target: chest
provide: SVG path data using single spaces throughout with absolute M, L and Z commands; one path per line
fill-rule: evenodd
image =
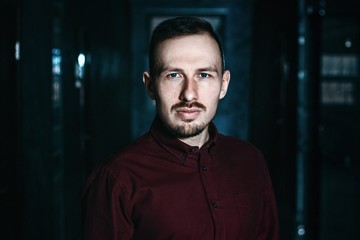
M 135 226 L 135 234 L 140 239 L 252 239 L 258 226 L 263 196 L 258 182 L 259 178 L 248 169 L 244 171 L 240 165 L 211 163 L 198 157 L 193 157 L 194 166 L 167 165 L 152 166 L 147 169 L 143 179 L 137 182 L 136 190 L 132 200 L 132 211 L 131 215 Z

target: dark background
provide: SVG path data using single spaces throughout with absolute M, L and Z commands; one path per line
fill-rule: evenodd
M 360 28 L 360 2 L 356 0 L 293 0 L 197 0 L 166 0 L 100 0 L 0 0 L 0 89 L 1 93 L 0 208 L 0 239 L 46 239 L 63 240 L 81 238 L 81 212 L 80 195 L 86 177 L 95 165 L 128 144 L 137 136 L 147 130 L 153 117 L 153 104 L 146 96 L 142 84 L 142 71 L 146 69 L 147 45 L 153 19 L 181 15 L 195 15 L 220 21 L 218 30 L 223 39 L 228 68 L 233 73 L 228 94 L 221 104 L 215 121 L 220 131 L 252 142 L 264 152 L 274 184 L 279 210 L 281 240 L 301 239 L 322 240 L 359 240 L 360 188 L 360 158 L 359 154 L 360 120 L 359 38 Z M 81 52 L 85 57 L 85 65 L 79 68 L 78 57 Z

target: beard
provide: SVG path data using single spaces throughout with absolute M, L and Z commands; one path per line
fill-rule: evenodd
M 170 121 L 166 121 L 162 116 L 159 117 L 161 117 L 165 126 L 170 133 L 177 138 L 181 139 L 194 137 L 200 134 L 205 130 L 208 125 L 208 123 L 204 122 L 196 123 L 192 120 L 179 122 L 180 123 L 171 123 Z M 197 102 L 190 103 L 184 102 L 180 102 L 172 106 L 171 110 L 173 111 L 177 109 L 178 108 L 185 107 L 190 108 L 195 107 L 203 110 L 206 111 L 206 107 L 202 104 Z
M 206 121 L 196 122 L 196 120 L 184 120 L 176 122 L 172 122 L 169 118 L 168 120 L 165 113 L 164 115 L 158 107 L 157 105 L 157 111 L 158 115 L 167 131 L 173 136 L 179 139 L 184 139 L 194 137 L 202 133 L 208 126 L 210 121 L 208 122 Z M 176 111 L 176 109 L 184 107 L 189 108 L 196 108 L 201 109 L 205 112 L 207 110 L 206 106 L 201 103 L 197 102 L 193 102 L 191 103 L 182 101 L 176 104 L 171 107 L 171 111 Z M 156 101 L 157 103 L 161 101 Z
M 207 123 L 199 123 L 197 124 L 191 122 L 191 121 L 189 122 L 183 122 L 179 124 L 176 125 L 165 122 L 165 126 L 171 134 L 177 138 L 181 139 L 185 138 L 189 138 L 194 137 L 200 134 L 205 130 L 208 125 Z

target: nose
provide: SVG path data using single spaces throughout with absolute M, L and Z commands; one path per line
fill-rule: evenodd
M 190 79 L 185 79 L 183 83 L 182 90 L 179 98 L 180 98 L 181 101 L 188 102 L 196 101 L 198 98 L 198 88 L 196 80 Z

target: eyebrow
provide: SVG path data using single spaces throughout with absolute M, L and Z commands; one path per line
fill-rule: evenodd
M 205 72 L 218 72 L 216 67 L 212 66 L 209 67 L 201 68 L 198 69 L 198 71 Z
M 169 66 L 163 66 L 160 68 L 160 72 L 171 71 L 182 71 L 183 69 L 175 67 Z
M 162 66 L 160 69 L 160 73 L 162 73 L 166 71 L 175 71 L 179 72 L 183 71 L 183 69 L 175 67 L 169 66 Z M 218 71 L 216 67 L 214 66 L 211 66 L 207 67 L 203 67 L 196 70 L 196 71 L 201 72 L 215 72 L 217 73 Z

